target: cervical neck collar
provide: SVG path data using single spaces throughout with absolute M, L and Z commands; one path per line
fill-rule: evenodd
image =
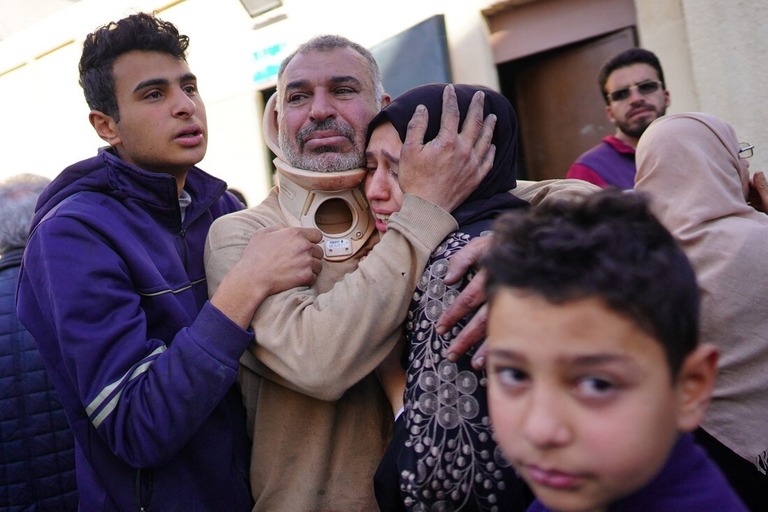
M 361 186 L 367 171 L 363 169 L 327 173 L 310 171 L 295 168 L 286 163 L 277 142 L 277 129 L 274 116 L 276 93 L 267 102 L 264 117 L 264 133 L 267 144 L 276 156 L 273 162 L 278 173 L 279 194 L 278 198 L 281 209 L 289 224 L 294 226 L 319 228 L 323 235 L 322 245 L 325 259 L 331 261 L 343 261 L 355 255 L 365 244 L 375 229 L 375 223 Z

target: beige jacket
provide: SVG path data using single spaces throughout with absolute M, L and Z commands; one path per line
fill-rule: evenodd
M 749 171 L 741 165 L 738 156 L 739 142 L 732 127 L 715 116 L 699 113 L 685 113 L 665 116 L 652 123 L 641 138 L 637 150 L 636 190 L 650 194 L 652 210 L 672 233 L 688 256 L 696 272 L 701 294 L 700 341 L 716 344 L 720 350 L 719 373 L 712 401 L 702 425 L 708 433 L 765 472 L 767 467 L 768 445 L 768 265 L 768 217 L 746 203 L 744 187 Z
M 241 360 L 241 387 L 248 412 L 249 428 L 253 439 L 251 475 L 252 492 L 257 505 L 254 510 L 277 511 L 376 511 L 372 477 L 388 442 L 392 422 L 390 407 L 372 371 L 397 342 L 415 284 L 433 248 L 457 226 L 450 213 L 409 194 L 400 213 L 391 216 L 388 231 L 361 262 L 357 257 L 341 262 L 325 262 L 314 287 L 297 288 L 271 296 L 261 305 L 251 324 L 257 339 Z M 257 207 L 226 216 L 212 225 L 206 251 L 206 268 L 211 294 L 240 256 L 252 233 L 268 225 L 287 225 L 274 191 Z
M 373 490 L 373 476 L 390 438 L 392 418 L 389 404 L 372 372 L 398 341 L 412 294 L 432 250 L 457 226 L 449 213 L 415 196 L 405 195 L 402 211 L 391 216 L 386 234 L 372 237 L 369 246 L 376 245 L 361 262 L 358 257 L 342 262 L 324 262 L 317 281 L 311 288 L 297 288 L 271 296 L 261 305 L 251 324 L 257 340 L 242 358 L 240 383 L 248 413 L 249 432 L 252 436 L 251 483 L 257 511 L 377 511 Z M 210 295 L 214 292 L 229 269 L 240 257 L 254 231 L 269 225 L 287 225 L 274 189 L 261 205 L 217 219 L 210 231 L 205 256 Z M 577 180 L 552 180 L 545 182 L 521 182 L 513 192 L 534 204 L 553 198 L 578 196 L 600 188 Z

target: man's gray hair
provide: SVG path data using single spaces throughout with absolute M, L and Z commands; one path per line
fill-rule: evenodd
M 350 48 L 365 58 L 369 66 L 370 76 L 374 89 L 376 105 L 380 105 L 384 93 L 384 89 L 381 72 L 377 62 L 371 52 L 361 45 L 339 35 L 321 35 L 313 38 L 302 44 L 282 61 L 277 76 L 279 82 L 286 67 L 295 56 L 313 51 L 328 51 L 340 48 Z
M 26 247 L 30 226 L 38 196 L 50 182 L 48 178 L 33 174 L 25 173 L 10 177 L 0 181 L 0 255 L 12 249 Z

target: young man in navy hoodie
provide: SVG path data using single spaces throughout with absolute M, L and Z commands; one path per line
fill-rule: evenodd
M 205 156 L 208 135 L 204 105 L 185 57 L 188 41 L 173 25 L 142 12 L 105 25 L 86 37 L 79 68 L 81 84 L 91 111 L 88 118 L 99 136 L 109 144 L 94 157 L 65 168 L 39 198 L 22 266 L 17 297 L 18 315 L 35 339 L 51 379 L 59 393 L 76 440 L 76 467 L 81 510 L 246 511 L 252 507 L 248 481 L 249 446 L 242 401 L 235 387 L 239 357 L 254 337 L 247 325 L 264 297 L 294 286 L 311 284 L 320 268 L 320 232 L 307 228 L 262 230 L 250 243 L 209 301 L 202 253 L 209 227 L 216 218 L 243 207 L 222 182 L 194 166 Z

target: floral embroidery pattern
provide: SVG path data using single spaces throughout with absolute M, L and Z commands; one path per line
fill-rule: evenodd
M 515 472 L 504 459 L 492 436 L 486 398 L 486 375 L 471 368 L 469 354 L 454 364 L 441 355 L 464 324 L 457 325 L 449 335 L 441 337 L 434 331 L 435 323 L 441 314 L 455 299 L 463 282 L 448 287 L 444 281 L 449 257 L 469 241 L 470 235 L 454 232 L 433 252 L 430 262 L 419 281 L 408 316 L 406 327 L 410 346 L 405 399 L 405 418 L 408 437 L 400 462 L 400 482 L 406 508 L 416 512 L 470 510 L 499 511 L 504 504 L 504 493 L 510 480 L 515 478 Z

